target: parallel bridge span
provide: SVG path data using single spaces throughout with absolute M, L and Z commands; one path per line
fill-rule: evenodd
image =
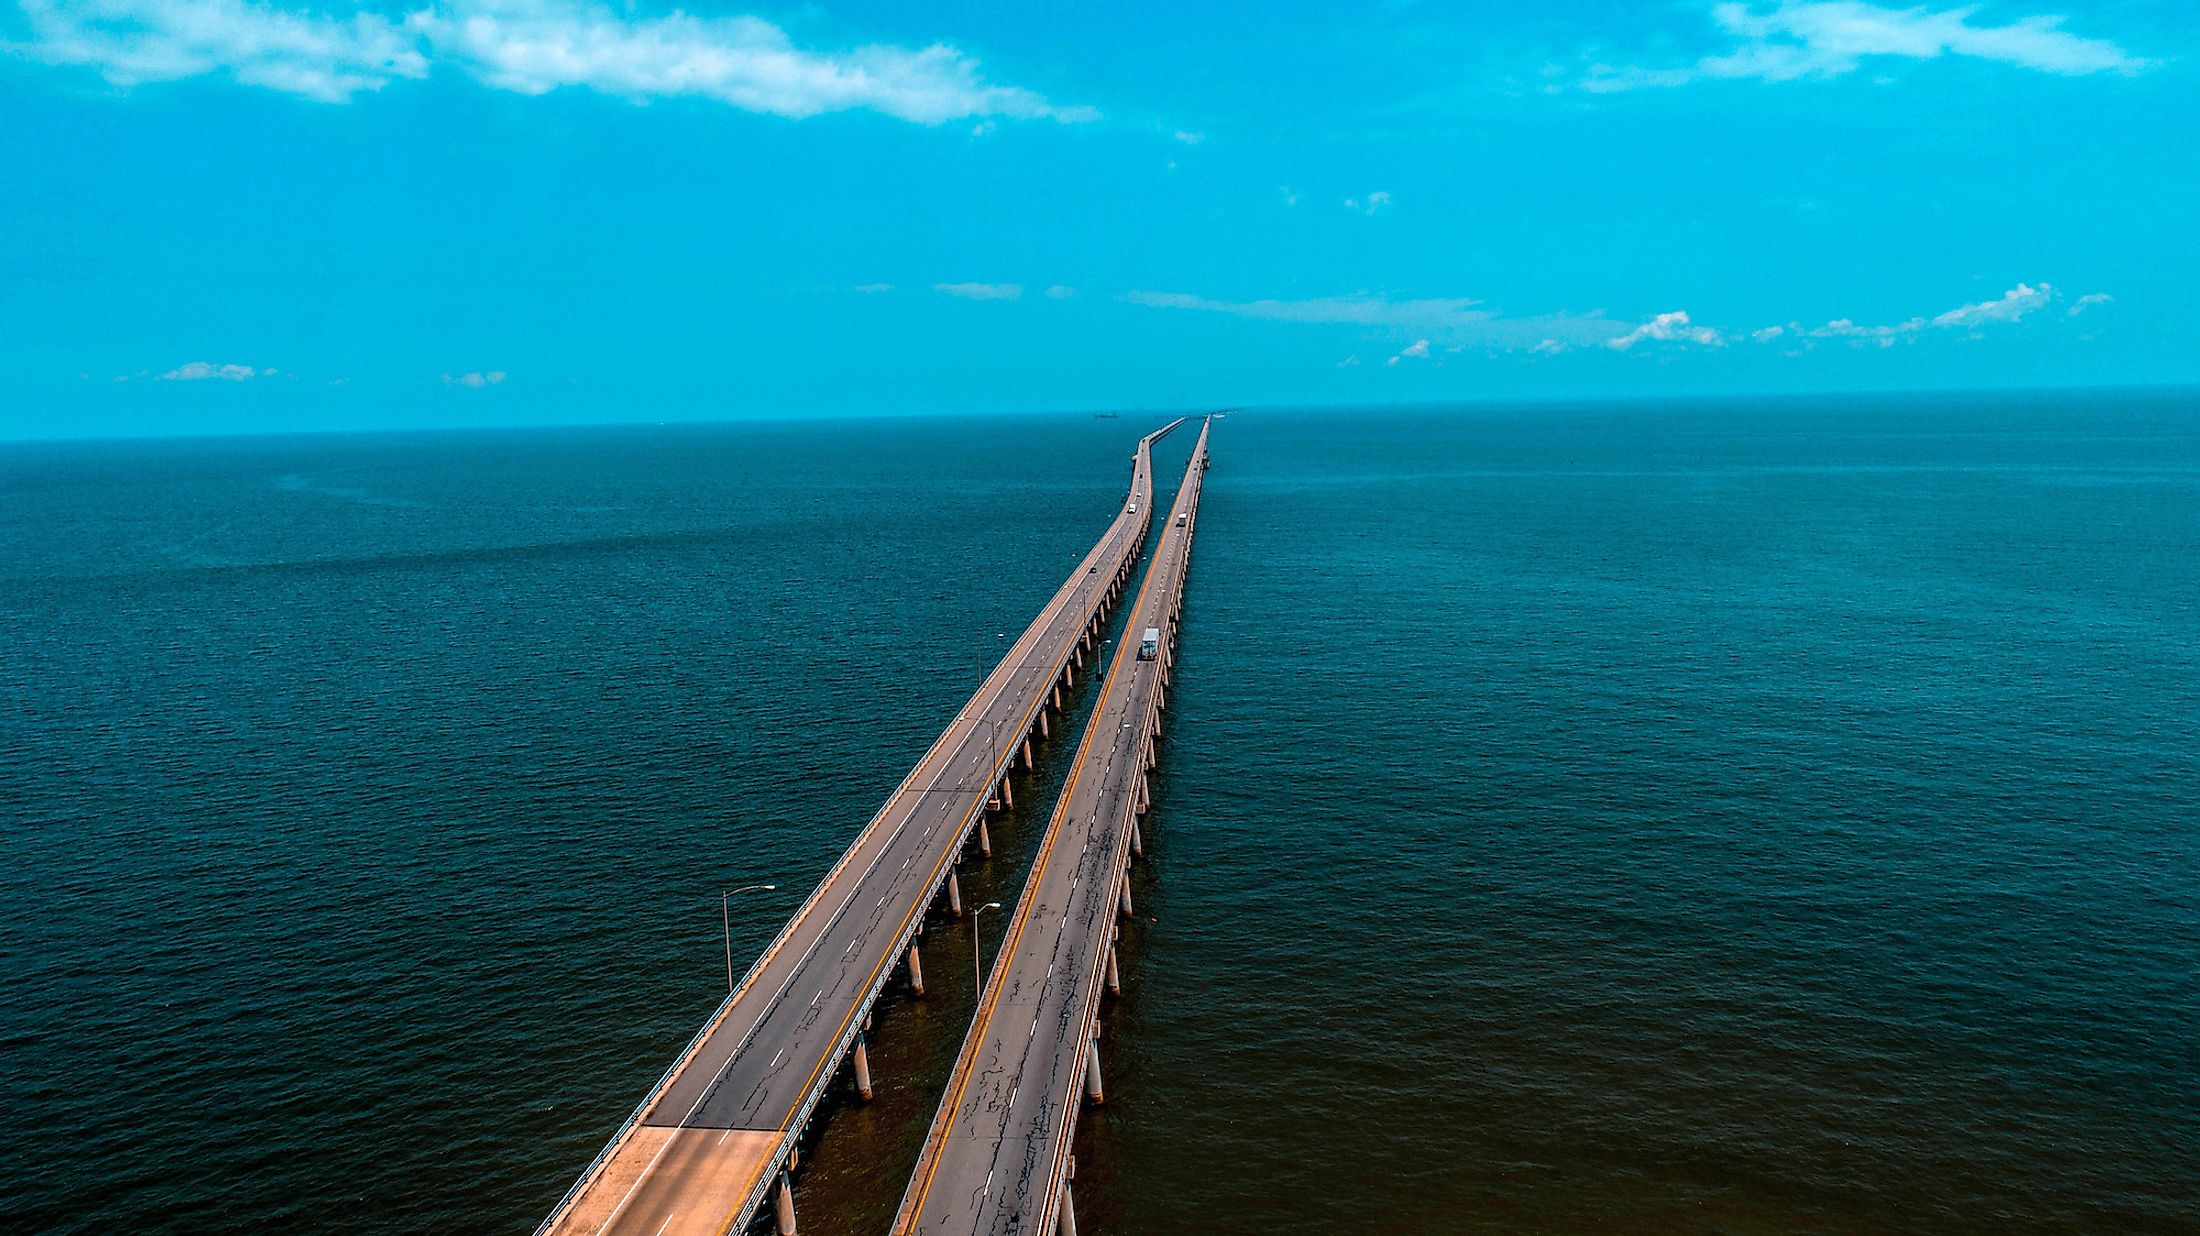
M 1182 423 L 1181 419 L 1139 440 L 1129 497 L 1103 536 L 718 1009 L 538 1229 L 538 1236 L 717 1236 L 745 1225 L 776 1186 L 783 1226 L 792 1226 L 792 1190 L 786 1170 L 805 1124 L 837 1069 L 846 1061 L 868 1088 L 865 1035 L 874 1002 L 901 962 L 921 993 L 921 961 L 916 942 L 926 908 L 944 891 L 955 897 L 953 863 L 974 838 L 984 849 L 987 804 L 1010 794 L 1007 775 L 1019 758 L 1030 768 L 1032 743 L 1097 644 L 1107 613 L 1131 575 L 1151 520 L 1151 445 Z
M 1205 425 L 1129 619 L 1129 624 L 982 996 L 979 1008 L 891 1231 L 902 1236 L 1075 1236 L 1071 1156 L 1080 1092 L 1094 1104 L 1104 1100 L 1097 1036 L 1102 993 L 1120 987 L 1115 948 L 1120 920 L 1132 919 L 1128 863 L 1144 849 L 1138 820 L 1150 804 L 1150 776 L 1173 663 L 1174 641 L 1207 455 Z M 1158 631 L 1153 660 L 1144 659 L 1137 634 Z

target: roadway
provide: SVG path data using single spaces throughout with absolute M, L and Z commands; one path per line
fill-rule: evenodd
M 987 983 L 985 993 L 892 1229 L 896 1236 L 1049 1236 L 1074 1234 L 1074 1223 L 1062 1223 L 1081 1091 L 1101 1097 L 1096 1040 L 1100 995 L 1113 981 L 1118 915 L 1129 915 L 1128 866 L 1150 790 L 1147 779 L 1173 658 L 1173 640 L 1208 451 L 1204 426 L 1061 797 Z M 1138 660 L 1139 635 L 1149 627 L 1163 632 L 1156 660 Z
M 986 807 L 1021 754 L 1027 768 L 1043 715 L 1095 646 L 1108 608 L 1131 574 L 1151 521 L 1151 444 L 1181 424 L 1181 419 L 1138 441 L 1129 496 L 1104 534 L 706 1024 L 540 1227 L 543 1236 L 634 1233 L 643 1236 L 716 1236 L 744 1225 L 774 1186 L 818 1099 L 867 1026 L 872 1004 L 905 957 Z

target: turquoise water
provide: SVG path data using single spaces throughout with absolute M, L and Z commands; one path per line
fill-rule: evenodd
M 1078 1206 L 1088 1232 L 2200 1232 L 2200 396 L 2169 393 L 1241 412 L 1217 423 L 1135 930 L 1105 1040 L 1110 1100 L 1080 1132 Z M 1140 421 L 1128 415 L 0 447 L 0 978 L 0 1226 L 18 1230 L 526 1230 L 542 1215 L 713 1006 L 725 982 L 717 891 L 767 879 L 783 889 L 735 903 L 736 961 L 753 956 L 1100 530 L 1120 499 Z M 934 929 L 930 999 L 890 1003 L 874 1041 L 883 1094 L 870 1108 L 835 1100 L 800 1184 L 805 1232 L 878 1231 L 893 1209 L 969 1007 L 967 926 Z M 1055 743 L 977 888 L 1010 895 L 1068 744 Z M 1157 456 L 1172 484 L 1188 439 Z

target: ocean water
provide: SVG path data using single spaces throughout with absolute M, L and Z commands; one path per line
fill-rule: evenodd
M 1238 412 L 1217 423 L 1135 924 L 1102 1044 L 1110 1101 L 1083 1119 L 1076 1190 L 1082 1229 L 1103 1232 L 2200 1232 L 2200 393 L 2143 392 Z M 0 1230 L 518 1231 L 538 1221 L 715 1004 L 726 979 L 718 891 L 773 880 L 732 906 L 735 965 L 753 957 L 1106 523 L 1149 419 L 1127 415 L 0 446 Z M 878 1103 L 832 1102 L 798 1184 L 805 1232 L 878 1232 L 893 1211 L 970 1009 L 969 926 L 936 923 L 925 1000 L 890 999 L 874 1040 Z M 1057 739 L 970 893 L 1012 897 L 1070 745 Z M 1189 440 L 1158 453 L 1165 500 Z

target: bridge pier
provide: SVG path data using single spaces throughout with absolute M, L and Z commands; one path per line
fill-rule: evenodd
M 978 848 L 981 857 L 989 859 L 992 855 L 992 848 L 987 824 L 981 813 L 978 823 L 977 836 Z
M 1144 855 L 1142 832 L 1135 815 L 1131 822 L 1131 852 L 1133 857 L 1142 859 Z
M 859 1033 L 855 1040 L 852 1057 L 855 1085 L 861 1099 L 867 1102 L 873 1099 L 874 1093 L 867 1055 L 867 1045 L 865 1036 Z
M 1107 988 L 1111 996 L 1121 997 L 1121 986 L 1116 947 L 1110 944 L 1107 961 Z M 868 1097 L 867 1090 L 864 1097 Z
M 1025 770 L 1030 771 L 1034 767 L 1031 741 L 1028 736 L 1022 741 L 1021 756 Z
M 782 1172 L 777 1191 L 776 1206 L 777 1230 L 780 1236 L 797 1236 L 797 1225 L 791 1177 Z
M 1051 738 L 1047 709 L 1041 708 L 1038 722 L 1042 739 Z
M 1052 705 L 1055 711 L 1060 711 L 1062 707 L 1061 687 L 1057 686 L 1051 692 Z
M 1120 890 L 1120 911 L 1122 916 L 1127 919 L 1135 917 L 1130 891 L 1128 887 L 1127 871 Z M 914 946 L 912 946 L 912 961 L 914 958 Z
M 959 888 L 959 882 L 957 874 L 951 870 L 948 875 L 946 886 L 947 897 L 951 916 L 958 918 L 963 916 L 963 906 Z
M 1014 805 L 1012 787 L 1007 776 L 1003 775 L 999 788 L 1001 796 L 1008 808 L 1013 809 Z
M 907 961 L 912 991 L 915 996 L 922 997 L 925 993 L 919 948 L 913 940 L 907 951 Z
M 1077 1236 L 1077 1229 L 1070 1187 L 1066 1182 L 1060 1187 L 1058 1218 L 1058 1236 Z
M 1085 1088 L 1087 1099 L 1095 1105 L 1104 1105 L 1104 1096 L 1097 1045 L 1097 1036 L 1088 1040 L 1086 1057 Z

